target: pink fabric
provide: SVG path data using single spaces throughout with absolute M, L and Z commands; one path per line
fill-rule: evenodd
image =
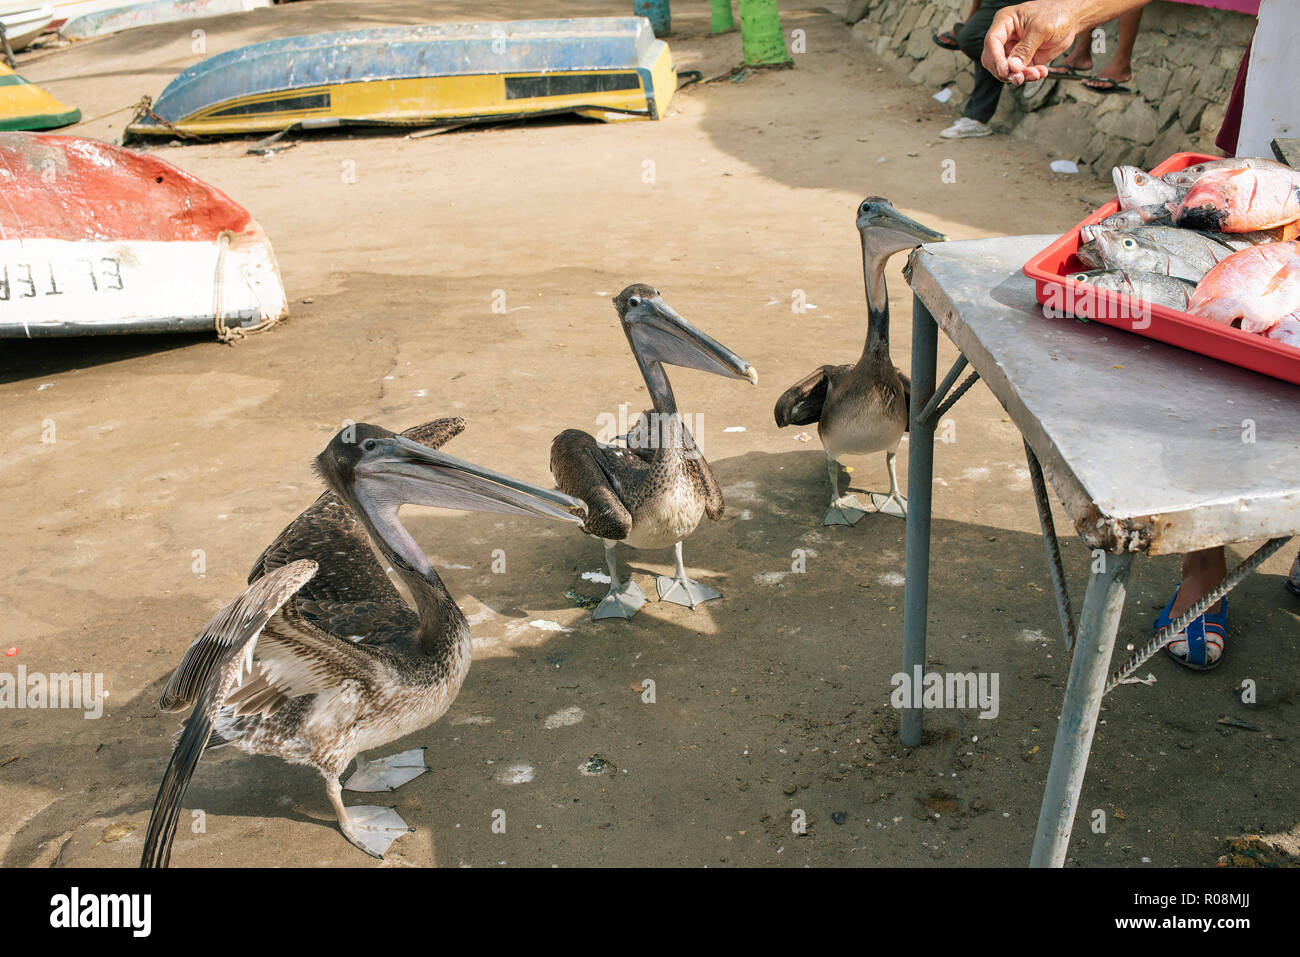
M 1244 93 L 1253 38 L 1247 46 L 1237 72 L 1226 109 L 1224 121 L 1214 143 L 1229 157 L 1235 156 L 1244 104 Z
M 1172 2 L 1214 8 L 1242 13 L 1254 16 L 1258 14 L 1260 0 L 1169 0 Z

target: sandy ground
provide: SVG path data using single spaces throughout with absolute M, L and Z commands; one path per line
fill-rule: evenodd
M 274 241 L 294 315 L 276 331 L 229 347 L 199 337 L 7 342 L 0 351 L 3 639 L 5 670 L 103 672 L 109 697 L 101 720 L 61 711 L 5 713 L 0 722 L 0 860 L 6 865 L 133 865 L 178 719 L 155 708 L 161 686 L 200 626 L 240 588 L 258 552 L 319 490 L 308 463 L 346 418 L 399 428 L 451 413 L 470 420 L 450 452 L 544 484 L 551 436 L 646 398 L 608 298 L 632 280 L 655 283 L 675 307 L 757 366 L 759 387 L 682 370 L 673 377 L 683 410 L 703 413 L 702 442 L 728 497 L 725 518 L 702 526 L 685 546 L 688 567 L 727 596 L 696 611 L 650 602 L 633 622 L 596 625 L 565 593 L 601 594 L 581 573 L 602 568 L 600 545 L 559 525 L 414 509 L 406 520 L 474 624 L 475 666 L 447 717 L 399 746 L 425 746 L 432 771 L 392 795 L 416 831 L 397 842 L 383 865 L 1019 865 L 1028 859 L 1066 672 L 1019 435 L 982 384 L 955 408 L 956 442 L 937 445 L 931 668 L 1000 674 L 1000 715 L 985 721 L 969 710 L 930 713 L 923 747 L 902 750 L 888 692 L 901 655 L 903 522 L 873 515 L 852 529 L 820 527 L 827 491 L 822 453 L 771 422 L 776 395 L 816 365 L 858 355 L 865 316 L 853 212 L 861 196 L 878 193 L 953 238 L 1064 230 L 1107 195 L 1106 183 L 1049 173 L 1050 153 L 1004 137 L 950 144 L 936 136 L 956 112 L 883 70 L 827 8 L 788 9 L 784 25 L 808 35 L 796 69 L 686 89 L 662 123 L 551 122 L 406 140 L 399 134 L 314 136 L 271 160 L 245 156 L 246 141 L 159 149 L 161 156 L 223 189 L 254 212 Z M 1229 657 L 1217 672 L 1194 675 L 1161 658 L 1150 663 L 1155 685 L 1125 687 L 1106 699 L 1070 855 L 1081 866 L 1208 865 L 1241 833 L 1286 831 L 1296 825 L 1297 603 L 1281 590 L 1289 549 L 1234 593 Z M 185 803 L 204 812 L 204 834 L 182 825 L 176 865 L 368 865 L 338 833 L 318 776 L 309 769 L 223 751 L 203 760 Z M 27 56 L 22 72 L 92 118 L 126 107 L 196 60 L 187 23 Z M 209 54 L 265 38 L 351 26 L 508 17 L 512 3 L 317 1 L 202 24 Z M 739 62 L 739 35 L 710 37 L 704 4 L 675 10 L 677 66 L 713 76 Z M 1176 557 L 1138 561 L 1118 645 L 1141 642 L 1178 576 Z M 890 270 L 896 362 L 909 362 L 910 310 L 899 257 Z M 545 0 L 534 15 L 623 14 L 626 3 Z M 647 593 L 671 554 L 626 553 Z M 854 462 L 856 488 L 883 486 L 880 456 Z M 1064 554 L 1079 595 L 1087 571 L 1083 548 L 1070 540 Z M 76 131 L 115 139 L 129 114 L 119 112 Z M 1259 683 L 1259 703 L 1244 706 L 1235 690 L 1246 677 Z M 1216 723 L 1223 715 L 1251 721 L 1258 733 Z M 943 160 L 956 161 L 957 184 L 941 182 Z M 604 774 L 579 773 L 593 755 L 606 761 Z M 507 553 L 506 573 L 491 573 L 493 549 Z M 806 573 L 791 573 L 794 549 L 806 550 Z M 807 814 L 807 834 L 791 833 L 794 810 Z M 819 308 L 794 315 L 795 290 Z M 57 442 L 41 444 L 44 420 L 57 424 Z M 1106 833 L 1088 828 L 1095 808 L 1105 811 Z M 642 703 L 642 680 L 654 680 L 656 703 Z M 504 290 L 508 313 L 492 313 L 494 291 Z M 941 336 L 941 368 L 956 356 Z

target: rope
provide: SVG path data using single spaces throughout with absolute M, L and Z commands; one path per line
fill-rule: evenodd
M 275 317 L 266 317 L 255 325 L 230 327 L 226 325 L 224 312 L 226 261 L 226 256 L 230 241 L 230 233 L 223 233 L 219 241 L 219 250 L 214 287 L 215 291 L 214 315 L 216 336 L 220 342 L 233 345 L 236 340 L 246 338 L 266 330 L 277 324 L 279 320 Z M 259 314 L 266 315 L 263 311 L 259 300 Z
M 1209 608 L 1289 540 L 1289 536 L 1270 540 L 1234 569 L 1226 578 L 1182 615 L 1159 632 L 1153 639 L 1140 649 L 1120 668 L 1113 673 L 1102 694 L 1108 693 L 1143 666 L 1150 658 L 1164 648 Z
M 97 121 L 133 109 L 139 109 L 141 103 L 137 102 L 121 108 L 90 118 L 81 120 L 77 123 L 72 125 L 69 129 Z
M 137 112 L 127 127 L 144 117 L 150 118 L 180 138 L 196 142 L 202 142 L 205 138 L 197 134 L 181 129 L 154 111 L 152 107 L 153 102 L 151 96 L 145 95 L 134 106 Z

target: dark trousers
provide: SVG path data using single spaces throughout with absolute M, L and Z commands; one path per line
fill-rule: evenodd
M 974 87 L 964 109 L 964 116 L 985 123 L 992 118 L 996 110 L 1003 85 L 996 77 L 983 67 L 981 60 L 985 37 L 997 12 L 1002 8 L 1022 0 L 983 0 L 980 7 L 960 31 L 956 37 L 960 50 L 973 60 L 975 76 Z

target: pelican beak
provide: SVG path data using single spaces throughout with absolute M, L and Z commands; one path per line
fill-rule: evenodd
M 757 371 L 748 362 L 677 314 L 660 296 L 646 299 L 628 309 L 624 321 L 627 333 L 636 354 L 647 363 L 654 361 L 708 372 L 730 378 L 745 379 L 757 385 Z
M 456 458 L 399 436 L 376 440 L 373 450 L 365 452 L 356 469 L 357 474 L 391 487 L 383 490 L 388 497 L 401 503 L 453 509 L 546 517 L 581 525 L 583 521 L 573 510 L 586 514 L 586 503 L 557 491 L 540 487 Z
M 871 204 L 859 214 L 856 225 L 866 243 L 869 233 L 880 234 L 873 237 L 876 245 L 887 245 L 896 251 L 914 247 L 923 243 L 944 241 L 946 236 L 902 214 L 887 202 L 879 201 Z

